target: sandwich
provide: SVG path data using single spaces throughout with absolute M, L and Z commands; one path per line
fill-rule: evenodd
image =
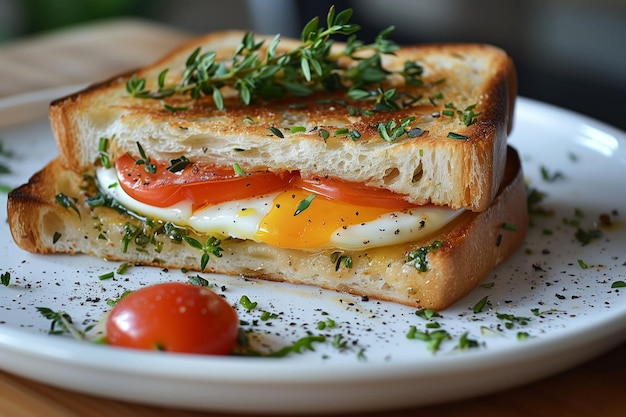
M 515 69 L 510 57 L 497 47 L 481 44 L 440 44 L 400 46 L 389 39 L 390 27 L 369 44 L 358 40 L 350 9 L 337 13 L 331 7 L 324 27 L 317 17 L 306 25 L 299 40 L 233 31 L 208 34 L 188 42 L 152 64 L 93 85 L 51 103 L 49 114 L 60 155 L 8 197 L 8 219 L 14 240 L 21 248 L 36 253 L 90 254 L 108 260 L 313 285 L 332 290 L 442 311 L 469 292 L 523 243 L 527 228 L 526 196 L 519 156 L 506 142 L 512 126 L 516 89 Z M 334 41 L 334 35 L 346 35 L 346 41 Z

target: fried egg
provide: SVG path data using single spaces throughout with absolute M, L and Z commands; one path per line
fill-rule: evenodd
M 343 250 L 360 250 L 403 243 L 426 237 L 434 233 L 462 213 L 464 209 L 454 210 L 446 207 L 432 206 L 422 206 L 401 211 L 348 204 L 333 200 L 298 189 L 292 189 L 253 198 L 231 201 L 204 207 L 193 212 L 191 202 L 181 202 L 165 208 L 156 207 L 140 202 L 128 195 L 118 183 L 115 169 L 98 168 L 97 178 L 102 190 L 124 207 L 134 212 L 152 219 L 167 221 L 190 228 L 199 233 L 215 236 L 222 239 L 227 237 L 252 240 L 277 247 L 312 250 L 332 248 Z M 302 203 L 305 199 L 308 203 L 303 210 Z

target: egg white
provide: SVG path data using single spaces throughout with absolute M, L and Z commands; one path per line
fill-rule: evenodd
M 128 195 L 118 183 L 116 169 L 98 168 L 96 175 L 101 189 L 120 204 L 132 211 L 149 218 L 172 222 L 180 226 L 190 227 L 198 232 L 222 238 L 228 237 L 258 241 L 256 235 L 262 220 L 272 209 L 274 199 L 278 193 L 247 199 L 226 202 L 206 207 L 193 212 L 191 202 L 181 202 L 165 208 L 155 207 L 138 201 Z M 317 249 L 332 248 L 343 250 L 358 250 L 404 243 L 431 235 L 462 213 L 464 209 L 454 210 L 445 207 L 425 206 L 401 212 L 392 212 L 381 216 L 375 220 L 343 227 L 332 233 L 328 242 Z

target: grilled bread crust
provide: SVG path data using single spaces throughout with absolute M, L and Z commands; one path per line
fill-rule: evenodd
M 406 61 L 416 62 L 423 67 L 422 86 L 407 86 L 401 78 L 390 77 L 383 86 L 423 98 L 399 111 L 351 115 L 346 108 L 371 109 L 372 101 L 350 101 L 341 93 L 320 93 L 310 97 L 289 97 L 265 103 L 260 101 L 244 106 L 233 91 L 224 91 L 226 111 L 217 110 L 211 96 L 194 99 L 179 94 L 163 100 L 132 98 L 126 91 L 125 84 L 133 74 L 146 79 L 147 89 L 155 89 L 159 72 L 169 67 L 165 85 L 175 85 L 180 79 L 187 58 L 196 47 L 217 52 L 219 60 L 230 58 L 243 37 L 243 32 L 221 32 L 204 36 L 183 45 L 152 65 L 115 77 L 53 102 L 50 108 L 51 125 L 59 146 L 61 161 L 65 168 L 80 173 L 91 170 L 99 155 L 98 142 L 101 137 L 110 138 L 112 156 L 128 152 L 137 153 L 137 141 L 151 158 L 167 161 L 183 155 L 190 159 L 227 167 L 237 163 L 247 172 L 258 170 L 283 171 L 299 170 L 305 175 L 328 175 L 406 194 L 406 200 L 420 204 L 430 203 L 475 211 L 486 210 L 496 194 L 503 176 L 506 158 L 506 137 L 511 128 L 516 90 L 516 77 L 512 61 L 501 49 L 481 44 L 453 44 L 406 46 L 397 51 L 395 56 L 385 55 L 382 63 L 386 69 L 401 69 Z M 416 117 L 409 127 L 418 127 L 425 132 L 417 137 L 403 136 L 391 142 L 384 141 L 378 133 L 378 123 L 396 122 L 407 117 Z M 444 116 L 445 104 L 453 104 L 457 111 L 475 105 L 476 122 L 466 126 L 458 115 Z M 300 44 L 294 40 L 282 39 L 277 51 L 290 49 Z M 361 134 L 356 140 L 348 134 L 334 134 L 338 129 L 347 129 Z M 306 126 L 306 132 L 290 133 L 293 126 Z M 450 131 L 467 138 L 463 140 L 447 138 Z M 188 109 L 173 112 L 164 108 L 164 102 L 173 107 Z M 270 127 L 280 130 L 284 137 L 272 134 Z M 326 139 L 319 135 L 322 128 L 331 134 Z
M 492 204 L 482 212 L 465 212 L 434 235 L 422 240 L 394 246 L 341 253 L 353 259 L 352 268 L 338 267 L 331 259 L 332 249 L 314 252 L 279 248 L 246 240 L 228 239 L 222 242 L 222 257 L 211 256 L 205 271 L 310 285 L 420 307 L 443 310 L 477 286 L 492 269 L 512 254 L 523 243 L 528 225 L 525 188 L 518 153 L 509 146 L 506 168 L 500 189 Z M 152 229 L 141 221 L 111 207 L 90 207 L 86 202 L 90 187 L 85 187 L 83 175 L 65 169 L 62 159 L 57 158 L 41 171 L 34 175 L 28 183 L 10 192 L 8 199 L 8 219 L 15 242 L 25 250 L 38 253 L 90 254 L 113 261 L 172 268 L 199 269 L 201 253 L 184 243 L 175 243 L 165 234 L 152 234 Z M 428 269 L 421 273 L 408 259 L 408 253 L 430 245 L 439 240 L 442 246 L 427 253 Z M 132 239 L 125 251 L 123 242 L 130 230 L 128 225 L 134 225 L 138 231 L 154 237 L 154 241 L 144 246 L 137 246 Z M 67 208 L 57 202 L 55 197 L 61 193 L 76 201 L 75 206 Z M 517 230 L 512 230 L 504 224 L 516 226 Z M 202 242 L 203 237 L 193 236 Z

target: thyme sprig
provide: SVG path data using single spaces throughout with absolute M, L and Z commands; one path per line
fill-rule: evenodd
M 375 89 L 373 95 L 367 87 L 377 86 L 392 73 L 382 67 L 382 55 L 393 53 L 400 47 L 388 38 L 395 28 L 391 25 L 379 33 L 372 44 L 367 44 L 357 39 L 355 33 L 360 30 L 360 26 L 350 22 L 353 12 L 350 8 L 337 13 L 332 5 L 326 17 L 327 28 L 320 25 L 320 17 L 315 17 L 306 24 L 301 33 L 300 44 L 286 51 L 277 51 L 281 35 L 276 36 L 264 50 L 265 40 L 257 41 L 253 32 L 247 32 L 231 58 L 219 61 L 215 51 L 202 52 L 200 48 L 195 49 L 187 59 L 180 83 L 170 86 L 166 82 L 169 69 L 165 69 L 159 74 L 155 90 L 146 89 L 146 79 L 133 75 L 126 84 L 127 91 L 132 97 L 162 99 L 176 94 L 187 95 L 194 99 L 210 95 L 219 111 L 225 108 L 223 88 L 228 87 L 237 91 L 242 102 L 247 105 L 256 99 L 269 100 L 291 95 L 298 96 L 307 96 L 318 90 L 332 91 L 348 89 L 350 98 L 374 98 L 380 110 L 397 110 L 396 100 L 400 97 L 394 92 L 385 93 Z M 408 62 L 398 73 L 411 85 L 421 85 L 422 68 L 417 64 Z M 343 51 L 331 50 L 337 35 L 348 36 Z M 338 61 L 346 56 L 355 65 L 343 66 Z
M 49 334 L 58 335 L 65 333 L 69 333 L 73 337 L 78 340 L 83 340 L 85 337 L 85 333 L 93 327 L 91 325 L 83 331 L 78 328 L 73 322 L 71 316 L 67 313 L 63 311 L 55 311 L 46 307 L 36 307 L 37 311 L 45 318 L 51 321 L 51 324 Z
M 203 273 L 209 261 L 211 255 L 220 258 L 222 254 L 221 240 L 213 236 L 209 236 L 206 241 L 204 245 L 200 242 L 194 238 L 187 235 L 182 235 L 182 240 L 184 240 L 189 246 L 202 252 L 200 264 L 201 270 Z

